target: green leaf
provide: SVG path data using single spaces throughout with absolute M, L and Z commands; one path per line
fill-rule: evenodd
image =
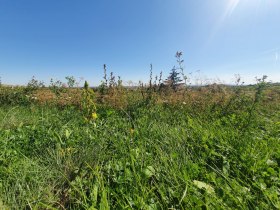
M 215 192 L 214 188 L 210 185 L 200 181 L 196 180 L 193 181 L 193 182 L 195 186 L 199 188 L 200 189 L 204 189 L 207 193 L 211 194 L 215 193 Z
M 151 166 L 147 166 L 148 167 L 144 170 L 144 174 L 147 175 L 145 176 L 149 178 L 155 175 L 155 169 Z
M 65 135 L 67 139 L 70 137 L 71 133 L 67 128 L 65 131 Z

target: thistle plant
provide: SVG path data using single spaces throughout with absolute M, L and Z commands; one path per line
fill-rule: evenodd
M 60 96 L 63 91 L 64 91 L 63 84 L 60 80 L 55 80 L 52 78 L 51 77 L 49 88 L 57 97 Z
M 44 82 L 42 81 L 37 80 L 34 75 L 31 80 L 30 80 L 25 88 L 25 92 L 27 93 L 31 93 L 39 89 L 39 88 L 43 88 L 44 86 Z
M 147 92 L 146 103 L 148 103 L 148 104 L 152 101 L 154 89 L 153 91 L 153 82 L 152 84 L 153 76 L 153 66 L 154 65 L 150 64 L 150 72 L 149 87 L 147 88 Z
M 105 97 L 108 92 L 108 85 L 107 72 L 107 68 L 105 63 L 103 66 L 104 73 L 103 80 L 102 79 L 100 86 L 99 84 L 98 90 L 100 94 L 100 97 L 98 98 L 98 102 L 103 103 L 104 103 L 104 101 Z
M 256 78 L 257 83 L 256 85 L 254 99 L 252 104 L 250 108 L 249 109 L 248 114 L 247 121 L 244 127 L 244 129 L 248 127 L 251 123 L 253 119 L 254 114 L 256 114 L 256 110 L 258 105 L 259 105 L 261 100 L 263 96 L 264 89 L 266 88 L 267 84 L 266 80 L 267 78 L 266 74 L 265 76 L 264 74 L 262 78 Z
M 180 70 L 180 72 L 184 81 L 186 87 L 188 78 L 185 74 L 184 71 L 184 65 L 183 67 L 184 60 L 182 58 L 183 53 L 178 51 L 177 51 L 175 56 L 177 60 L 178 66 L 178 68 L 176 69 Z
M 164 82 L 162 78 L 163 74 L 161 70 L 159 77 L 158 86 L 158 93 L 161 93 L 164 86 Z
M 76 80 L 73 76 L 66 76 L 65 79 L 67 80 L 67 84 L 69 88 L 73 88 L 75 86 Z
M 154 65 L 150 64 L 150 73 L 149 86 L 150 90 L 152 87 L 153 73 L 153 66 Z
M 104 84 L 106 88 L 108 86 L 107 73 L 107 68 L 105 63 L 103 66 L 104 71 L 104 75 L 103 80 L 104 78 Z

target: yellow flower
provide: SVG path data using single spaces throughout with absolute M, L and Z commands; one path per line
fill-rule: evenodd
M 72 153 L 74 150 L 74 148 L 70 147 L 68 147 L 68 149 L 67 147 L 65 151 L 68 153 Z
M 64 156 L 65 154 L 65 150 L 61 148 L 59 150 L 59 154 L 60 156 Z
M 133 134 L 135 130 L 132 128 L 131 127 L 130 131 L 131 136 Z
M 95 112 L 93 112 L 92 115 L 92 119 L 96 120 L 98 117 L 97 113 Z

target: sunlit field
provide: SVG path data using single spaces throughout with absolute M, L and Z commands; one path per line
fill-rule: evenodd
M 280 209 L 280 179 L 279 175 L 280 153 L 280 86 L 266 82 L 265 78 L 259 79 L 257 85 L 245 86 L 238 83 L 234 86 L 219 85 L 215 84 L 198 87 L 172 85 L 172 82 L 163 84 L 156 82 L 132 88 L 123 87 L 121 82 L 110 79 L 103 81 L 102 85 L 93 89 L 86 83 L 83 88 L 73 87 L 69 76 L 67 86 L 54 82 L 48 87 L 42 87 L 35 78 L 25 87 L 0 86 L 0 209 L 150 209 Z
M 133 0 L 44 0 L 0 0 L 0 210 L 201 210 L 280 210 L 280 4 L 280 0 Z

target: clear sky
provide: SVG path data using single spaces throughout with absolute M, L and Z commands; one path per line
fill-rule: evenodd
M 210 79 L 232 84 L 235 74 L 240 74 L 245 82 L 252 83 L 255 76 L 268 75 L 268 79 L 275 82 L 280 81 L 280 0 L 0 0 L 0 75 L 3 83 L 16 84 L 26 84 L 33 76 L 48 83 L 51 78 L 63 79 L 67 75 L 86 78 L 93 85 L 97 85 L 102 80 L 103 72 L 103 64 L 107 64 L 109 70 L 121 76 L 124 81 L 148 81 L 150 64 L 152 62 L 155 76 L 162 70 L 165 77 L 176 62 L 174 55 L 178 51 L 182 51 L 185 62 L 185 71 L 191 74 L 193 82 Z

